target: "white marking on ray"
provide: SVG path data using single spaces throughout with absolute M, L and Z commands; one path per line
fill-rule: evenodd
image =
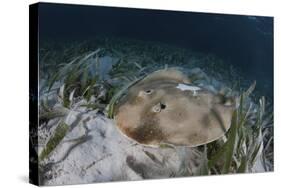
M 195 95 L 197 94 L 196 91 L 201 90 L 201 88 L 196 86 L 194 86 L 183 84 L 180 83 L 180 84 L 177 85 L 179 86 L 175 87 L 183 91 L 190 90 L 188 91 L 193 91 Z

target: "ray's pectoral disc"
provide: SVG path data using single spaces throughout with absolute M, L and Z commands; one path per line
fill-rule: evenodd
M 116 104 L 115 118 L 117 126 L 125 135 L 141 144 L 152 145 L 157 146 L 162 143 L 177 145 L 183 145 L 193 147 L 208 143 L 217 139 L 224 135 L 229 128 L 231 123 L 232 114 L 234 109 L 234 104 L 230 104 L 221 96 L 205 89 L 191 84 L 187 77 L 181 72 L 175 68 L 171 68 L 154 72 L 149 75 L 128 89 L 128 93 Z

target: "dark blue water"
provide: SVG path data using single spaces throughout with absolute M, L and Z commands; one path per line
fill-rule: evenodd
M 273 18 L 269 17 L 234 15 L 214 14 L 183 12 L 152 10 L 118 8 L 54 4 L 41 4 L 39 7 L 39 31 L 41 40 L 47 39 L 58 40 L 83 40 L 95 36 L 123 37 L 149 41 L 154 41 L 161 42 L 205 53 L 212 53 L 223 59 L 226 63 L 230 63 L 236 67 L 241 69 L 248 79 L 253 80 L 257 80 L 257 86 L 269 97 L 273 98 Z

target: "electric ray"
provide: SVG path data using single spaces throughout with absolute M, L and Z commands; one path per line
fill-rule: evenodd
M 116 103 L 115 118 L 117 126 L 125 135 L 141 144 L 156 146 L 162 144 L 183 145 L 193 147 L 211 142 L 219 138 L 225 134 L 230 127 L 231 123 L 232 114 L 234 110 L 234 104 L 233 99 L 225 97 L 224 95 L 215 93 L 201 87 L 192 84 L 185 74 L 175 68 L 170 68 L 153 72 L 129 88 L 127 94 Z

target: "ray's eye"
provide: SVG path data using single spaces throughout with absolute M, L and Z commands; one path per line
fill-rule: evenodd
M 139 97 L 145 98 L 147 96 L 153 93 L 154 90 L 152 89 L 148 89 L 146 90 L 140 90 L 138 96 Z
M 165 109 L 166 107 L 166 105 L 160 102 L 161 103 L 159 103 L 152 107 L 152 111 L 156 113 L 158 113 Z
M 150 93 L 151 95 L 152 91 L 153 90 L 149 89 L 144 92 L 149 95 Z
M 162 110 L 166 108 L 166 105 L 162 103 L 160 103 L 160 107 Z

